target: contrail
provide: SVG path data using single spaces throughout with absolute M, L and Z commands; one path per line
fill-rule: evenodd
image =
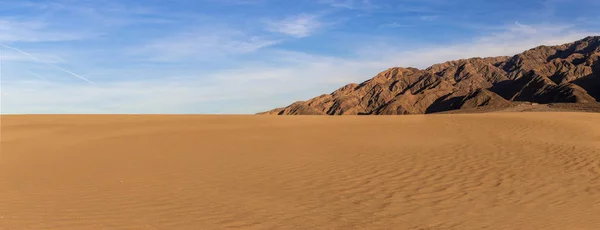
M 29 53 L 26 52 L 14 47 L 3 44 L 0 44 L 0 46 L 5 47 L 12 50 L 16 51 L 31 58 L 36 61 L 47 65 L 51 67 L 53 67 L 69 74 L 80 79 L 92 84 L 96 84 L 95 83 L 88 79 L 70 71 L 48 62 L 43 61 Z
M 48 82 L 49 81 L 45 78 L 41 76 L 40 75 L 28 70 L 27 71 L 27 72 L 36 77 Z

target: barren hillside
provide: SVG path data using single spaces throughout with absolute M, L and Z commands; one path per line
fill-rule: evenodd
M 544 104 L 557 103 L 574 103 L 595 106 L 600 99 L 600 37 L 588 37 L 572 43 L 556 46 L 540 46 L 511 57 L 474 58 L 452 61 L 434 65 L 426 69 L 406 68 L 397 67 L 391 68 L 360 84 L 349 84 L 329 94 L 325 94 L 306 101 L 297 102 L 285 107 L 272 110 L 259 114 L 276 115 L 347 115 L 368 114 L 385 115 L 430 113 L 462 109 L 471 109 L 484 106 L 509 107 L 515 102 L 528 102 Z

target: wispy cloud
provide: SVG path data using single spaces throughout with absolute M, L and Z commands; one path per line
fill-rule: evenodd
M 26 55 L 24 55 L 16 51 L 2 47 L 3 48 L 0 48 L 2 52 L 2 61 L 9 62 L 33 62 L 36 60 L 34 60 L 30 57 Z M 45 62 L 55 64 L 61 63 L 65 63 L 67 61 L 62 58 L 62 57 L 52 54 L 43 52 L 34 51 L 30 52 L 27 52 Z
M 424 16 L 420 16 L 419 19 L 425 21 L 432 21 L 436 20 L 441 16 L 437 15 L 422 15 Z
M 46 23 L 39 21 L 29 21 L 0 18 L 0 42 L 37 42 L 60 41 L 66 41 L 79 40 L 93 35 L 83 32 L 63 30 L 54 29 Z
M 530 25 L 526 25 L 519 23 L 521 22 L 516 21 L 514 24 L 514 26 L 509 27 L 509 31 L 516 33 L 530 34 L 534 34 L 538 32 L 538 30 L 534 27 Z M 568 28 L 569 26 L 564 26 L 564 25 L 554 29 L 557 30 L 562 30 L 566 27 Z M 549 28 L 542 27 L 543 30 L 548 30 Z
M 413 27 L 416 25 L 408 24 L 402 24 L 395 22 L 391 22 L 393 23 L 383 24 L 378 27 L 383 28 L 402 28 L 409 27 Z
M 329 5 L 333 7 L 345 8 L 349 9 L 353 9 L 356 7 L 354 1 L 352 0 L 319 0 L 320 3 L 323 4 Z
M 12 46 L 7 45 L 3 44 L 0 43 L 0 46 L 6 48 L 16 51 L 21 54 L 29 58 L 34 61 L 48 66 L 57 69 L 74 77 L 92 84 L 96 84 L 95 83 L 88 79 L 82 76 L 71 71 L 54 64 L 41 59 L 36 56 L 32 54 Z
M 552 45 L 573 41 L 598 32 L 580 30 L 564 25 L 540 25 L 510 24 L 501 31 L 452 44 L 442 44 L 414 49 L 410 44 L 404 45 L 393 43 L 374 45 L 370 42 L 364 43 L 353 58 L 346 58 L 287 51 L 283 50 L 263 52 L 263 59 L 241 63 L 236 67 L 225 70 L 193 74 L 186 77 L 110 83 L 99 85 L 50 85 L 41 81 L 36 82 L 7 84 L 3 85 L 3 93 L 8 93 L 3 98 L 3 113 L 17 113 L 21 111 L 35 112 L 78 113 L 107 113 L 116 112 L 127 113 L 131 112 L 140 113 L 252 113 L 288 104 L 297 100 L 304 100 L 317 95 L 330 92 L 347 83 L 364 81 L 381 71 L 394 66 L 411 66 L 424 68 L 436 63 L 462 58 L 507 55 L 513 55 L 541 44 Z M 523 26 L 534 29 L 522 30 Z
M 44 77 L 32 71 L 28 70 L 27 71 L 28 73 L 33 76 L 37 78 L 47 82 L 48 80 Z
M 410 0 L 408 1 L 399 1 L 395 3 L 395 9 L 402 12 L 407 12 L 425 14 L 438 14 L 444 12 L 444 7 L 449 4 L 453 5 L 458 4 L 468 4 L 462 0 L 458 0 L 458 2 L 451 2 L 444 0 L 418 0 L 416 1 Z
M 309 36 L 325 25 L 319 20 L 319 16 L 315 15 L 305 14 L 301 14 L 296 16 L 286 18 L 282 20 L 276 21 L 271 21 L 267 22 L 267 31 L 275 32 L 299 38 L 305 37 Z
M 411 66 L 423 68 L 435 63 L 461 58 L 480 56 L 512 55 L 541 44 L 558 44 L 579 39 L 597 32 L 596 14 L 581 12 L 598 1 L 584 0 L 588 7 L 580 7 L 557 18 L 551 14 L 547 17 L 530 14 L 533 8 L 507 10 L 510 6 L 500 9 L 491 17 L 474 12 L 493 11 L 498 4 L 475 0 L 459 0 L 468 6 L 463 8 L 444 0 L 365 1 L 361 0 L 282 1 L 262 0 L 225 0 L 127 1 L 109 0 L 87 1 L 61 0 L 0 0 L 4 8 L 0 21 L 0 43 L 19 48 L 34 57 L 3 47 L 3 80 L 1 89 L 3 113 L 253 113 L 330 92 L 349 82 L 360 82 L 385 69 L 395 66 Z M 571 22 L 578 26 L 555 23 L 565 16 L 576 13 L 581 18 Z M 438 35 L 431 35 L 434 23 L 439 28 Z M 97 84 L 88 84 L 77 76 L 92 80 Z M 554 24 L 527 24 L 536 21 L 543 21 Z M 282 4 L 293 6 L 281 11 Z M 438 15 L 444 19 L 429 17 Z M 507 25 L 500 23 L 517 21 Z
M 265 2 L 267 0 L 204 0 L 204 1 L 217 3 L 229 5 L 255 5 L 260 4 Z
M 140 47 L 135 48 L 132 52 L 135 55 L 145 56 L 147 60 L 158 61 L 181 61 L 185 59 L 206 59 L 226 57 L 231 55 L 251 53 L 261 49 L 278 43 L 278 40 L 268 38 L 261 36 L 250 35 L 241 31 L 216 29 L 214 30 L 203 29 L 195 32 L 184 32 L 171 36 L 158 39 Z
M 389 44 L 373 45 L 368 45 L 362 48 L 361 57 L 385 57 L 384 61 L 391 66 L 399 66 L 424 68 L 436 63 L 459 59 L 474 57 L 481 57 L 513 55 L 534 47 L 541 45 L 556 45 L 574 41 L 592 35 L 599 35 L 600 31 L 591 31 L 581 30 L 569 25 L 553 24 L 531 25 L 527 25 L 519 23 L 515 23 L 505 27 L 501 30 L 455 44 L 446 44 L 438 46 L 424 46 L 418 49 L 408 49 L 402 46 L 398 47 Z
M 8 14 L 0 17 L 0 42 L 49 42 L 82 40 L 92 38 L 96 38 L 118 28 L 135 24 L 161 24 L 174 22 L 170 17 L 178 15 L 156 11 L 155 9 L 135 4 L 109 0 L 102 1 L 102 7 L 98 7 L 98 1 L 89 2 L 85 1 L 54 0 L 50 1 L 4 1 L 0 2 L 3 7 L 18 10 L 25 13 Z
M 380 7 L 369 0 L 319 0 L 318 2 L 322 4 L 328 5 L 332 7 L 339 8 L 341 8 L 353 10 L 370 10 L 375 9 Z

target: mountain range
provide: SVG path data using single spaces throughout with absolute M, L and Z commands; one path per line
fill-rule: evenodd
M 306 101 L 298 101 L 288 106 L 261 113 L 261 115 L 390 115 L 423 114 L 461 110 L 468 111 L 482 107 L 499 108 L 508 108 L 525 103 L 547 105 L 568 103 L 580 106 L 590 105 L 598 107 L 600 99 L 600 36 L 591 36 L 571 43 L 554 46 L 540 46 L 513 56 L 462 59 L 433 65 L 425 69 L 395 67 L 386 70 L 360 84 L 348 84 L 329 94 L 324 94 Z

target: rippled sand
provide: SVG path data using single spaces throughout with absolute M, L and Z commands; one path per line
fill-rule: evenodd
M 0 229 L 74 229 L 422 229 L 600 229 L 600 113 L 492 113 L 485 114 L 408 116 L 347 116 L 341 117 L 307 116 L 282 117 L 274 116 L 193 116 L 123 115 L 2 116 L 0 170 Z

